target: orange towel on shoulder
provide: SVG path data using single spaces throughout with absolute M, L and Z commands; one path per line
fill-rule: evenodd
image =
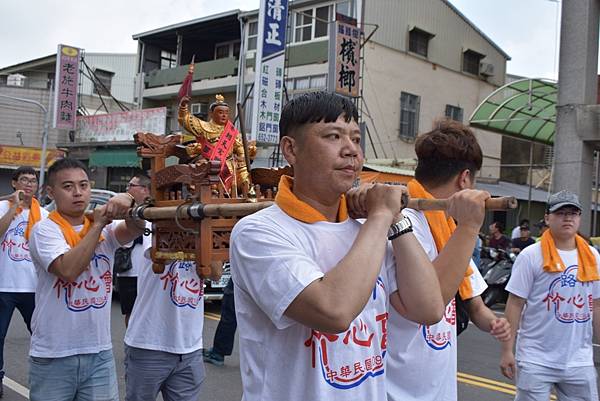
M 423 211 L 435 242 L 439 254 L 450 238 L 457 226 L 451 217 L 447 217 L 444 211 Z M 473 297 L 473 291 L 469 276 L 474 273 L 470 265 L 466 269 L 464 278 L 459 286 L 458 290 L 460 295 L 464 301 Z M 410 197 L 415 198 L 435 199 L 417 180 L 413 179 L 407 185 Z
M 578 266 L 577 279 L 581 282 L 587 282 L 599 280 L 598 268 L 596 259 L 587 242 L 580 235 L 576 235 L 576 244 L 578 259 Z M 567 269 L 558 252 L 550 230 L 547 230 L 542 236 L 540 241 L 541 245 L 543 260 L 543 269 L 547 272 L 561 272 Z
M 28 223 L 24 235 L 27 240 L 29 240 L 30 233 L 32 228 L 41 218 L 41 214 L 40 205 L 36 198 L 32 198 L 30 207 L 29 212 Z M 17 206 L 16 213 L 17 215 L 23 211 L 23 208 Z
M 311 206 L 297 198 L 292 192 L 293 182 L 293 178 L 289 176 L 283 175 L 280 179 L 278 187 L 278 191 L 275 198 L 275 203 L 287 214 L 297 220 L 310 224 L 327 220 L 322 214 Z M 348 217 L 347 205 L 345 195 L 341 195 L 337 218 L 337 222 L 345 221 Z
M 87 217 L 84 218 L 84 226 L 82 230 L 78 233 L 74 230 L 70 223 L 65 219 L 55 210 L 49 214 L 48 218 L 55 222 L 60 228 L 63 234 L 65 239 L 72 249 L 85 237 L 85 236 L 89 231 L 91 227 L 91 220 Z M 100 242 L 104 240 L 102 234 L 99 239 Z

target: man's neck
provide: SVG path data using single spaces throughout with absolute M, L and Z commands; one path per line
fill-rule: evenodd
M 553 235 L 554 242 L 557 249 L 565 251 L 570 251 L 576 249 L 576 243 L 575 236 L 564 237 L 560 236 Z
M 302 187 L 295 182 L 292 189 L 293 194 L 300 200 L 307 204 L 319 212 L 330 222 L 337 222 L 338 213 L 340 204 L 340 196 L 333 196 L 329 199 L 324 199 L 325 197 L 318 198 L 308 191 L 304 191 Z
M 500 232 L 495 232 L 493 235 L 494 238 L 496 239 L 500 239 L 502 237 L 502 233 Z
M 32 201 L 32 198 L 30 197 L 28 198 L 24 198 L 22 204 L 24 209 L 30 209 Z
M 421 183 L 421 184 L 434 198 L 439 199 L 443 199 L 448 198 L 458 191 L 452 182 L 450 182 L 445 184 L 433 187 L 433 186 L 428 185 Z
M 64 213 L 59 210 L 58 209 L 58 213 L 71 225 L 76 226 L 84 224 L 85 218 L 85 214 L 83 214 L 76 216 L 69 215 Z

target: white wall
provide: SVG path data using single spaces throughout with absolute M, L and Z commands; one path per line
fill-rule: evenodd
M 441 67 L 419 58 L 370 42 L 365 47 L 365 64 L 363 88 L 365 100 L 371 113 L 372 121 L 364 115 L 364 119 L 368 124 L 379 158 L 411 158 L 415 156 L 413 143 L 406 142 L 399 138 L 400 116 L 400 97 L 402 91 L 421 96 L 418 133 L 428 132 L 432 127 L 435 119 L 444 116 L 446 104 L 463 107 L 463 122 L 468 124 L 468 118 L 478 104 L 497 87 L 484 81 Z M 499 179 L 499 164 L 501 152 L 501 135 L 477 129 L 476 133 L 484 154 L 484 158 L 481 178 Z M 373 149 L 367 139 L 366 157 L 374 158 Z

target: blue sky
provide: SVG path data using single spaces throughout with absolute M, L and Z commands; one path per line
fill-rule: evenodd
M 131 39 L 132 34 L 236 8 L 247 10 L 258 8 L 258 0 L 229 0 L 221 2 L 212 0 L 107 0 L 93 3 L 86 1 L 63 1 L 33 0 L 27 3 L 11 1 L 3 2 L 0 20 L 0 68 L 54 53 L 59 42 L 84 48 L 89 52 L 137 52 L 136 42 Z M 556 15 L 559 4 L 549 0 L 450 0 L 459 10 L 507 53 L 512 57 L 507 69 L 509 73 L 533 77 L 556 78 L 555 58 L 556 40 Z

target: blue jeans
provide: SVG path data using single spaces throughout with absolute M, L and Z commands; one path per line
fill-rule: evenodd
M 205 378 L 205 374 L 202 351 L 198 350 L 187 354 L 176 354 L 160 351 L 132 347 L 125 345 L 126 401 L 154 401 L 160 391 L 164 401 L 197 401 L 200 395 L 201 386 Z
M 17 308 L 24 320 L 28 330 L 31 334 L 31 320 L 35 304 L 35 293 L 24 293 L 0 292 L 0 382 L 4 376 L 4 359 L 3 352 L 5 340 L 13 313 L 15 308 Z
M 31 401 L 118 401 L 119 399 L 115 364 L 112 349 L 93 354 L 81 354 L 58 358 L 48 358 L 30 357 L 30 374 L 29 381 Z

